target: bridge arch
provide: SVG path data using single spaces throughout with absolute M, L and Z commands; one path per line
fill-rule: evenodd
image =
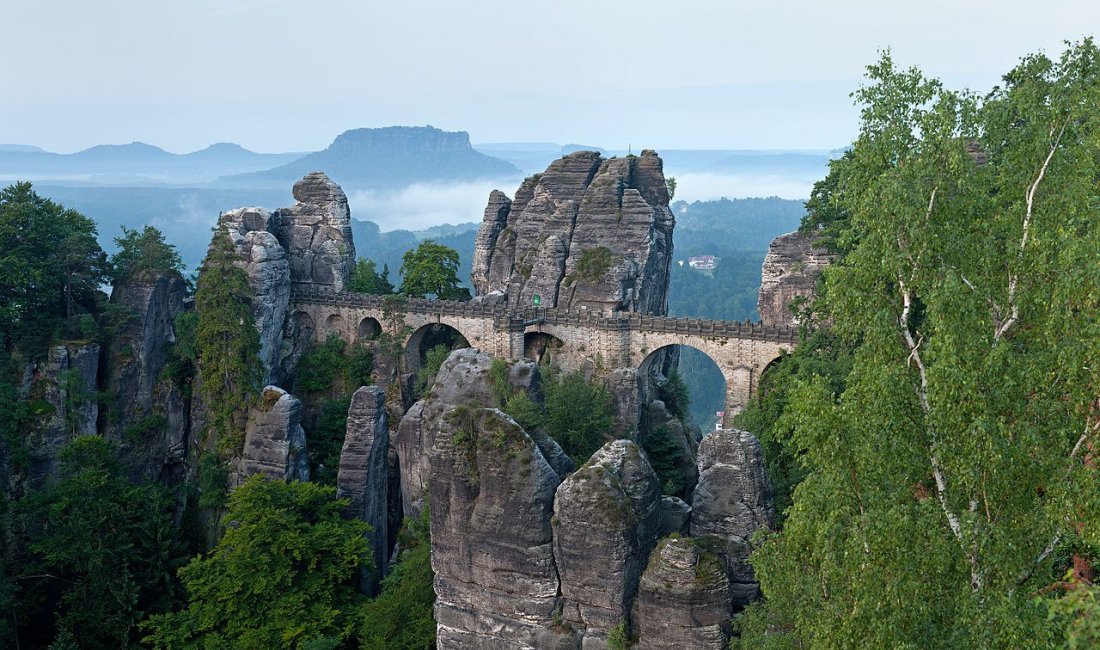
M 324 339 L 334 333 L 347 342 L 349 338 L 347 329 L 347 321 L 339 314 L 333 313 L 326 318 L 325 324 Z
M 380 322 L 375 317 L 367 316 L 361 319 L 357 327 L 357 341 L 373 340 L 378 338 L 382 332 L 382 327 Z
M 539 363 L 554 363 L 559 364 L 563 361 L 561 357 L 565 345 L 562 339 L 548 332 L 538 331 L 531 331 L 524 334 L 523 356 Z
M 406 367 L 409 373 L 418 373 L 423 364 L 429 351 L 436 346 L 442 345 L 452 350 L 471 347 L 468 338 L 452 325 L 440 322 L 424 324 L 412 333 L 405 345 Z
M 316 325 L 312 317 L 305 311 L 300 310 L 293 312 L 291 317 L 293 326 L 296 333 L 296 339 L 300 341 L 313 342 L 316 338 L 317 330 Z
M 639 374 L 657 376 L 678 369 L 690 395 L 690 412 L 695 423 L 705 433 L 715 428 L 718 412 L 724 412 L 727 408 L 728 396 L 731 378 L 722 366 L 719 360 L 700 348 L 687 344 L 670 343 L 651 351 L 644 358 L 639 367 Z

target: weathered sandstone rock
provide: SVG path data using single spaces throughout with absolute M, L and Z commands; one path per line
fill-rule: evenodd
M 788 308 L 795 298 L 813 299 L 815 292 L 815 285 L 822 269 L 832 261 L 832 257 L 826 250 L 815 246 L 816 235 L 796 231 L 777 237 L 771 244 L 762 266 L 762 282 L 758 296 L 758 311 L 763 322 L 769 325 L 797 325 L 797 320 Z
M 472 405 L 451 407 L 442 416 L 449 426 L 437 436 L 430 455 L 431 533 L 433 565 L 437 598 L 435 609 L 439 648 L 538 648 L 573 647 L 573 635 L 552 625 L 559 608 L 559 585 L 551 539 L 551 518 L 554 493 L 560 479 L 541 454 L 536 444 L 518 425 L 499 410 Z
M 660 505 L 661 527 L 660 535 L 663 537 L 673 533 L 680 534 L 688 534 L 688 526 L 692 510 L 691 506 L 678 497 L 672 496 L 662 496 Z
M 31 486 L 38 486 L 56 474 L 60 466 L 59 454 L 62 448 L 77 435 L 96 435 L 96 423 L 99 409 L 96 394 L 100 347 L 97 343 L 58 345 L 50 348 L 45 361 L 28 369 L 23 386 L 22 397 L 44 401 L 50 407 L 50 411 L 41 415 L 27 433 L 26 443 L 30 454 L 26 476 Z
M 512 305 L 527 306 L 538 293 L 543 307 L 585 307 L 609 311 L 635 311 L 658 314 L 666 313 L 674 217 L 668 206 L 669 199 L 660 157 L 649 149 L 638 156 L 604 159 L 595 151 L 578 151 L 551 163 L 545 172 L 527 178 L 517 190 L 513 201 L 495 190 L 491 195 L 475 245 L 472 281 L 478 296 L 502 291 Z
M 342 447 L 337 482 L 337 497 L 350 499 L 346 515 L 364 521 L 372 527 L 369 537 L 371 546 L 373 567 L 362 576 L 361 587 L 365 593 L 375 594 L 388 566 L 389 536 L 388 526 L 389 482 L 388 454 L 389 450 L 389 432 L 385 408 L 385 392 L 377 386 L 360 387 L 353 396 L 348 413 L 345 439 Z
M 236 248 L 240 260 L 237 264 L 247 274 L 252 294 L 252 309 L 255 326 L 260 336 L 260 358 L 265 374 L 265 383 L 282 383 L 279 368 L 280 354 L 288 311 L 291 285 L 290 268 L 285 250 L 274 234 L 268 230 L 274 227 L 275 217 L 262 208 L 242 208 L 221 214 L 218 224 L 229 236 Z
M 309 467 L 305 433 L 301 425 L 301 401 L 276 386 L 267 386 L 262 391 L 258 405 L 250 409 L 245 430 L 244 449 L 236 479 L 230 483 L 239 484 L 254 474 L 260 474 L 270 479 L 309 481 Z
M 648 565 L 642 575 L 632 613 L 633 631 L 638 640 L 636 648 L 647 650 L 677 650 L 682 648 L 723 650 L 728 647 L 728 635 L 731 616 L 731 604 L 727 574 L 720 558 L 691 538 L 672 537 L 661 540 L 650 556 Z
M 627 440 L 610 441 L 558 487 L 554 503 L 553 533 L 554 557 L 561 582 L 562 620 L 576 629 L 585 647 L 602 647 L 611 629 L 627 621 L 640 577 L 660 530 L 660 483 L 638 444 Z
M 342 189 L 322 172 L 311 172 L 293 186 L 293 195 L 297 202 L 294 206 L 277 210 L 274 215 L 275 233 L 286 252 L 292 281 L 296 286 L 311 286 L 341 291 L 345 289 L 355 258 L 347 199 Z
M 764 468 L 763 454 L 759 442 L 752 433 L 727 428 L 704 435 L 698 451 L 699 481 L 693 497 L 690 529 L 693 537 L 711 536 L 722 543 L 721 554 L 727 567 L 734 607 L 743 607 L 758 595 L 758 589 L 748 557 L 750 551 L 749 540 L 758 528 L 771 525 L 775 515 L 771 485 Z
M 120 444 L 120 455 L 137 480 L 181 479 L 183 473 L 172 471 L 173 476 L 164 477 L 163 472 L 181 468 L 186 459 L 189 423 L 188 404 L 177 384 L 161 375 L 175 341 L 174 320 L 184 309 L 186 283 L 178 273 L 173 271 L 141 274 L 127 279 L 113 287 L 111 303 L 129 311 L 130 316 L 108 347 L 106 399 L 108 414 L 105 435 Z

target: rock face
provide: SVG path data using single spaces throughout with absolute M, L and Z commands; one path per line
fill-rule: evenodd
M 157 272 L 130 278 L 114 287 L 111 298 L 112 304 L 126 308 L 132 314 L 109 346 L 107 358 L 108 376 L 106 390 L 108 415 L 105 435 L 120 444 L 121 456 L 139 481 L 161 478 L 166 469 L 179 466 L 185 461 L 189 418 L 187 401 L 173 381 L 161 377 L 171 346 L 176 340 L 174 321 L 183 310 L 187 284 L 177 272 Z
M 254 206 L 221 213 L 218 228 L 227 233 L 235 246 L 240 260 L 238 264 L 247 274 L 253 295 L 253 314 L 261 345 L 260 358 L 265 370 L 265 383 L 280 384 L 293 374 L 296 356 L 302 352 L 301 337 L 312 336 L 312 329 L 287 320 L 291 287 L 315 287 L 339 291 L 344 290 L 355 259 L 347 200 L 342 189 L 321 172 L 311 172 L 293 186 L 296 205 L 271 212 Z
M 293 195 L 297 202 L 294 206 L 277 210 L 275 214 L 275 232 L 286 253 L 290 268 L 291 281 L 297 286 L 312 286 L 341 291 L 345 289 L 355 258 L 347 199 L 342 189 L 321 172 L 311 172 L 293 186 Z
M 762 282 L 758 297 L 758 310 L 764 324 L 781 326 L 797 324 L 797 320 L 791 313 L 789 308 L 791 301 L 799 297 L 811 299 L 815 296 L 815 284 L 822 269 L 832 261 L 832 256 L 825 250 L 814 245 L 816 236 L 796 231 L 777 237 L 771 244 L 762 267 Z
M 270 479 L 309 481 L 309 464 L 306 449 L 306 436 L 301 424 L 301 402 L 285 391 L 275 386 L 267 386 L 262 391 L 258 406 L 250 409 L 246 425 L 244 449 L 236 479 L 230 483 L 239 484 L 254 474 L 260 474 Z
M 700 444 L 698 456 L 699 480 L 693 499 L 690 528 L 693 538 L 711 537 L 720 544 L 720 553 L 728 571 L 731 593 L 735 607 L 743 607 L 758 595 L 758 587 L 747 559 L 750 551 L 749 540 L 758 528 L 771 525 L 774 515 L 771 484 L 764 469 L 764 461 L 760 443 L 752 433 L 727 428 L 713 432 L 705 436 Z
M 545 172 L 530 177 L 521 184 L 512 201 L 496 190 L 491 195 L 475 245 L 472 279 L 477 296 L 503 292 L 513 306 L 530 306 L 534 294 L 541 296 L 541 306 L 633 311 L 656 314 L 666 313 L 674 217 L 668 206 L 669 198 L 660 157 L 649 149 L 638 156 L 604 159 L 595 151 L 578 151 L 551 163 Z
M 401 420 L 394 445 L 400 464 L 403 509 L 405 516 L 418 516 L 423 505 L 423 498 L 428 491 L 430 472 L 430 454 L 438 436 L 449 432 L 453 429 L 444 416 L 453 408 L 470 404 L 489 405 L 493 400 L 489 386 L 490 357 L 472 348 L 465 348 L 453 352 L 441 366 L 436 376 L 429 398 L 415 403 Z
M 691 538 L 667 538 L 661 540 L 650 556 L 648 565 L 641 579 L 632 613 L 633 631 L 638 640 L 635 648 L 647 650 L 677 650 L 681 648 L 724 650 L 728 645 L 730 614 L 729 584 L 725 568 L 719 558 Z
M 431 451 L 431 543 L 436 595 L 435 613 L 439 648 L 500 649 L 573 647 L 573 635 L 552 625 L 559 608 L 559 584 L 552 544 L 551 519 L 554 495 L 560 479 L 529 436 L 500 410 L 471 406 L 451 407 L 443 416 L 450 426 L 439 434 Z
M 388 505 L 389 469 L 388 465 L 389 431 L 385 408 L 385 391 L 377 386 L 360 387 L 353 396 L 348 414 L 345 438 L 341 452 L 337 483 L 337 497 L 351 500 L 346 512 L 348 517 L 359 519 L 373 527 L 369 534 L 373 558 L 373 568 L 362 576 L 361 589 L 368 594 L 377 594 L 380 579 L 385 575 L 389 557 Z
M 51 347 L 44 362 L 35 367 L 28 367 L 23 385 L 22 398 L 41 400 L 49 406 L 49 412 L 40 418 L 27 437 L 27 443 L 30 453 L 26 476 L 31 486 L 37 486 L 56 474 L 60 466 L 59 455 L 61 448 L 76 436 L 97 434 L 96 424 L 99 409 L 96 394 L 100 347 L 96 344 L 69 344 Z
M 584 647 L 603 647 L 612 628 L 627 621 L 639 580 L 650 552 L 657 540 L 661 524 L 660 509 L 660 483 L 640 447 L 632 441 L 618 440 L 608 443 L 558 487 L 554 503 L 553 533 L 554 557 L 561 582 L 562 620 L 576 629 Z

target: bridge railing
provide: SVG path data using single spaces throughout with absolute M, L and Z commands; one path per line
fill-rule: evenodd
M 491 318 L 501 323 L 516 322 L 538 322 L 555 325 L 582 326 L 610 330 L 631 330 L 661 333 L 669 333 L 722 338 L 734 338 L 786 342 L 797 342 L 799 329 L 788 326 L 766 325 L 762 322 L 713 320 L 652 315 L 633 312 L 608 312 L 587 309 L 527 308 L 512 311 L 506 304 L 492 305 L 460 301 L 407 298 L 405 313 L 474 318 Z M 340 293 L 312 287 L 293 287 L 291 302 L 376 309 L 382 309 L 383 296 L 344 292 Z

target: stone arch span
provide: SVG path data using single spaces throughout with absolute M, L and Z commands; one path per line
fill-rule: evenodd
M 703 433 L 714 429 L 718 419 L 717 413 L 725 411 L 728 407 L 731 376 L 718 361 L 702 350 L 688 344 L 674 344 L 663 346 L 648 353 L 639 366 L 638 370 L 640 375 L 668 375 L 674 368 L 679 369 L 682 378 L 691 390 L 690 394 L 692 419 L 702 429 Z M 718 382 L 717 386 L 710 385 L 716 378 Z M 704 375 L 707 381 L 700 381 L 700 375 Z
M 324 338 L 326 338 L 332 334 L 335 334 L 346 341 L 350 340 L 346 318 L 337 313 L 332 313 L 325 319 Z
M 373 340 L 378 338 L 382 332 L 382 326 L 378 319 L 370 316 L 365 316 L 359 322 L 356 333 L 357 335 L 357 341 Z
M 561 365 L 565 344 L 563 340 L 548 332 L 536 331 L 532 331 L 524 333 L 523 356 L 539 363 L 552 363 Z
M 429 351 L 434 347 L 442 344 L 452 350 L 461 348 L 472 347 L 469 339 L 460 331 L 450 324 L 438 322 L 424 324 L 415 330 L 410 336 L 405 345 L 406 368 L 409 373 L 418 373 Z

